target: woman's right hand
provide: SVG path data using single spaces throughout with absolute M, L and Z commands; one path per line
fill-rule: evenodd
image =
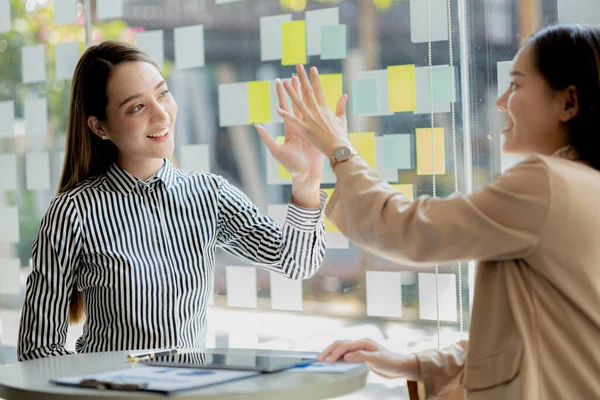
M 413 354 L 401 354 L 393 352 L 389 350 L 377 343 L 369 339 L 362 339 L 355 341 L 337 341 L 330 345 L 317 357 L 317 361 L 334 362 L 341 358 L 347 362 L 365 362 L 374 373 L 383 377 L 392 379 L 403 378 L 416 381 L 420 380 L 420 370 L 417 357 Z

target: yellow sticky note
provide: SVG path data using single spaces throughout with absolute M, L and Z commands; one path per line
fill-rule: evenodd
M 282 65 L 289 65 L 304 64 L 307 62 L 306 39 L 306 20 L 297 20 L 299 21 L 284 22 L 282 25 Z
M 434 128 L 432 133 L 432 128 L 420 128 L 416 130 L 416 153 L 417 175 L 432 175 L 434 172 L 434 162 L 435 164 L 435 175 L 442 175 L 446 174 L 446 170 L 444 128 Z M 435 149 L 433 149 L 432 142 L 432 135 L 435 141 Z
M 391 185 L 392 187 L 405 196 L 410 200 L 414 200 L 414 185 L 412 184 L 398 184 L 394 185 Z
M 325 216 L 324 217 L 325 232 L 340 232 L 338 228 Z M 329 200 L 332 197 L 334 190 L 333 188 L 329 189 L 320 189 L 327 194 Z
M 405 112 L 414 111 L 416 108 L 415 72 L 415 65 L 399 65 L 397 66 L 390 66 L 387 68 L 388 74 L 389 107 L 391 112 Z
M 376 169 L 375 136 L 375 132 L 366 132 L 364 133 L 353 133 L 349 134 L 349 140 L 359 156 L 374 170 Z
M 320 80 L 324 95 L 327 106 L 333 113 L 335 113 L 337 104 L 339 100 L 343 93 L 343 81 L 342 74 L 324 74 L 320 76 Z
M 279 179 L 287 179 L 291 180 L 292 178 L 291 174 L 278 162 L 278 175 Z M 277 143 L 281 145 L 282 144 L 283 144 L 285 140 L 285 136 L 277 136 L 276 139 Z
M 270 83 L 267 81 L 253 81 L 248 83 L 248 95 L 249 117 L 249 124 L 260 123 L 266 123 L 271 121 L 271 114 Z

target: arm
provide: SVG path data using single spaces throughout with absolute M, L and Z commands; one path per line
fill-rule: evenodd
M 223 179 L 218 190 L 218 245 L 230 253 L 246 261 L 266 267 L 273 271 L 284 275 L 292 279 L 305 279 L 311 277 L 322 263 L 325 252 L 325 231 L 322 217 L 326 195 L 321 192 L 319 209 L 313 209 L 303 208 L 292 203 L 288 207 L 286 223 L 281 227 L 271 218 L 260 215 L 257 207 L 239 190 Z
M 359 156 L 337 165 L 334 171 L 337 177 L 335 191 L 327 207 L 327 215 L 349 239 L 368 250 L 399 262 L 416 264 L 427 263 L 442 263 L 466 259 L 489 260 L 523 258 L 532 252 L 540 240 L 550 205 L 550 183 L 546 165 L 541 158 L 534 156 L 510 169 L 495 182 L 468 196 L 456 194 L 444 199 L 422 196 L 413 202 L 397 192 L 388 184 L 381 180 Z
M 61 194 L 53 200 L 43 219 L 37 236 L 33 244 L 32 271 L 27 280 L 26 292 L 20 325 L 18 349 L 18 357 L 20 361 L 51 356 L 70 354 L 64 347 L 66 341 L 69 321 L 69 303 L 75 282 L 79 254 L 81 247 L 81 229 L 75 206 L 66 194 Z

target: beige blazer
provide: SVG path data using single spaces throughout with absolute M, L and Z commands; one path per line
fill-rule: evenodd
M 422 389 L 427 399 L 465 398 L 469 400 L 520 399 L 528 400 L 577 399 L 600 399 L 600 172 L 579 161 L 573 149 L 569 148 L 552 156 L 534 155 L 513 167 L 494 182 L 469 195 L 456 194 L 444 199 L 423 196 L 412 202 L 401 195 L 369 169 L 359 156 L 336 166 L 337 185 L 326 211 L 329 217 L 351 241 L 370 251 L 401 263 L 427 265 L 463 260 L 478 260 L 469 341 L 459 343 L 443 351 L 432 350 L 417 354 L 423 378 Z

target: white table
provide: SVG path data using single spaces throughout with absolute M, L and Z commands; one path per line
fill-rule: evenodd
M 349 394 L 365 386 L 368 372 L 368 368 L 364 365 L 343 374 L 315 374 L 304 372 L 285 371 L 271 374 L 263 374 L 256 377 L 168 396 L 122 391 L 85 389 L 65 387 L 52 384 L 48 381 L 54 378 L 112 371 L 133 366 L 126 359 L 127 351 L 81 354 L 48 358 L 17 363 L 0 369 L 0 398 L 8 400 L 31 400 L 35 399 L 56 400 L 92 399 L 96 400 L 121 399 L 149 399 L 164 398 L 180 400 L 202 399 L 229 400 L 295 400 L 328 399 Z M 214 351 L 225 352 L 232 354 L 314 356 L 316 353 L 304 353 L 284 351 L 232 349 L 210 349 Z

